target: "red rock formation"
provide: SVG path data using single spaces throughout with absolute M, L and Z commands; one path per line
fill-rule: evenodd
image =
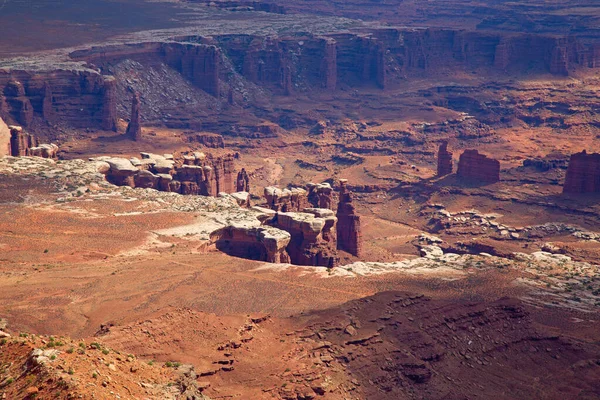
M 452 173 L 453 169 L 452 153 L 447 150 L 448 142 L 444 141 L 440 144 L 438 152 L 437 169 L 437 176 L 444 176 Z
M 307 213 L 298 213 L 294 212 L 288 213 L 282 212 L 278 212 L 274 218 L 266 223 L 270 225 L 287 232 L 291 235 L 291 240 L 287 247 L 287 252 L 289 255 L 291 263 L 298 265 L 321 266 L 332 268 L 338 265 L 339 259 L 337 252 L 335 235 L 337 219 L 331 210 L 311 209 L 306 209 Z
M 292 70 L 291 66 L 286 63 L 282 69 L 282 77 L 283 83 L 282 83 L 284 94 L 285 96 L 289 96 L 293 94 L 294 90 L 293 88 L 292 77 Z
M 50 87 L 50 84 L 46 82 L 44 85 L 43 98 L 42 111 L 42 115 L 44 119 L 48 122 L 53 123 L 57 122 L 56 114 L 53 103 L 53 96 L 52 91 Z
M 459 161 L 457 175 L 460 179 L 478 181 L 483 183 L 490 184 L 495 183 L 499 181 L 500 165 L 499 161 L 494 159 L 489 158 L 475 150 L 465 150 L 461 155 Z
M 54 144 L 38 144 L 38 138 L 26 132 L 20 126 L 9 126 L 10 131 L 9 150 L 6 155 L 10 155 L 15 157 L 26 156 L 34 156 L 46 158 L 57 158 L 58 147 Z M 2 121 L 0 118 L 0 138 L 2 135 Z
M 239 192 L 250 192 L 249 176 L 244 168 L 242 168 L 242 170 L 238 173 L 237 177 L 236 186 L 236 191 Z
M 352 195 L 347 188 L 347 180 L 340 180 L 340 190 L 338 206 L 336 215 L 338 220 L 337 225 L 337 248 L 345 251 L 357 257 L 361 255 L 362 247 L 362 235 L 360 223 L 360 216 L 356 214 L 355 208 L 352 202 Z
M 29 156 L 29 148 L 37 146 L 37 139 L 33 136 L 25 132 L 21 127 L 15 126 L 10 126 L 11 136 L 11 155 L 15 157 L 24 156 Z
M 267 202 L 267 207 L 274 211 L 289 212 L 299 212 L 310 206 L 309 205 L 306 190 L 301 188 L 283 189 L 284 190 L 274 187 L 265 187 L 264 191 L 264 195 Z
M 248 228 L 235 226 L 228 226 L 211 234 L 211 240 L 216 246 L 220 250 L 230 255 L 242 258 L 273 263 L 290 263 L 290 258 L 286 249 L 290 242 L 291 236 L 289 233 L 270 226 L 252 227 Z
M 166 63 L 177 70 L 194 84 L 215 97 L 220 97 L 220 86 L 219 79 L 221 55 L 220 49 L 213 45 L 204 43 L 180 43 L 172 42 L 160 45 L 159 54 L 162 54 Z
M 232 172 L 235 154 L 228 154 L 218 157 L 197 152 L 190 155 L 184 155 L 183 159 L 175 160 L 151 153 L 142 153 L 142 161 L 138 160 L 133 165 L 131 160 L 120 158 L 99 158 L 111 164 L 111 168 L 107 173 L 107 179 L 112 183 L 120 186 L 143 187 L 189 195 L 217 196 L 221 192 L 230 193 L 234 192 Z
M 592 193 L 596 193 L 600 192 L 600 154 L 596 153 L 588 154 L 584 151 L 572 155 L 569 163 L 563 188 L 563 193 L 575 194 Z
M 141 120 L 140 115 L 140 100 L 139 95 L 136 91 L 132 98 L 131 115 L 130 120 L 127 127 L 126 134 L 127 137 L 135 141 L 139 141 L 142 140 Z
M 52 123 L 58 122 L 62 124 L 76 128 L 92 128 L 110 130 L 116 130 L 116 111 L 115 82 L 114 78 L 102 75 L 98 72 L 77 66 L 72 69 L 48 70 L 38 71 L 0 70 L 0 92 L 4 96 L 5 102 L 0 101 L 0 113 L 5 119 L 26 127 L 32 120 L 35 115 Z
M 100 91 L 102 98 L 101 102 L 102 114 L 100 125 L 102 129 L 109 131 L 116 131 L 117 129 L 116 95 L 116 82 L 114 78 L 110 77 L 104 77 L 103 81 L 103 85 Z
M 199 143 L 208 148 L 225 148 L 223 138 L 221 135 L 212 133 L 200 133 L 188 137 L 188 141 L 193 142 Z
M 0 157 L 6 156 L 10 156 L 12 152 L 11 149 L 11 131 L 4 121 L 0 117 Z
M 333 210 L 333 189 L 329 183 L 314 184 L 310 183 L 307 186 L 309 190 L 308 195 L 308 201 L 316 208 L 328 209 Z
M 6 103 L 14 120 L 24 127 L 31 125 L 33 118 L 33 107 L 28 97 L 26 96 L 23 84 L 19 81 L 13 79 L 9 81 L 4 89 L 4 94 Z

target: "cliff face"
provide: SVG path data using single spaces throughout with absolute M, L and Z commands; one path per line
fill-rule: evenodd
M 571 156 L 563 189 L 564 193 L 574 194 L 595 193 L 600 192 L 600 154 L 587 154 L 585 150 L 583 152 L 574 154 Z
M 100 47 L 93 47 L 87 50 L 76 51 L 70 54 L 71 58 L 75 60 L 83 60 L 101 67 L 120 60 L 129 59 L 143 61 L 162 61 L 180 73 L 197 87 L 216 97 L 220 96 L 219 75 L 220 77 L 221 52 L 219 48 L 211 44 L 211 40 L 196 37 L 180 38 L 181 42 L 177 41 L 169 42 L 148 42 Z
M 291 240 L 287 247 L 287 252 L 289 255 L 291 263 L 298 265 L 333 267 L 337 266 L 339 262 L 336 246 L 336 235 L 335 237 L 337 219 L 331 210 L 317 209 L 306 209 L 305 212 L 289 212 L 291 213 L 278 212 L 273 220 L 267 223 L 277 228 L 288 232 L 291 236 Z
M 113 91 L 113 82 L 111 78 L 103 76 L 99 73 L 91 70 L 69 71 L 62 70 L 34 73 L 27 71 L 8 71 L 0 70 L 0 90 L 4 98 L 4 117 L 10 121 L 26 127 L 31 124 L 34 114 L 50 122 L 60 122 L 73 127 L 82 128 L 92 127 L 112 130 L 116 128 L 116 104 Z
M 71 70 L 36 72 L 21 70 L 0 71 L 0 113 L 8 122 L 28 126 L 37 115 L 49 122 L 80 128 L 116 129 L 117 108 L 117 84 L 111 74 L 111 66 L 125 60 L 152 65 L 162 64 L 177 72 L 194 86 L 218 99 L 218 106 L 250 101 L 265 89 L 276 95 L 292 96 L 313 91 L 333 91 L 337 89 L 376 87 L 385 90 L 414 77 L 448 76 L 453 73 L 480 71 L 484 73 L 518 74 L 547 73 L 565 76 L 577 68 L 600 68 L 600 44 L 581 40 L 572 36 L 509 33 L 435 28 L 380 28 L 353 33 L 334 33 L 321 36 L 306 34 L 296 36 L 218 35 L 211 37 L 192 36 L 178 37 L 166 42 L 145 42 L 97 47 L 70 53 L 71 60 L 88 62 L 98 69 L 83 69 L 79 64 Z

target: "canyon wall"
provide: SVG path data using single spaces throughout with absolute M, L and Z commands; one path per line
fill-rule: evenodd
M 0 70 L 0 100 L 3 104 L 0 108 L 0 116 L 9 122 L 28 127 L 36 116 L 52 123 L 58 122 L 77 128 L 95 128 L 109 130 L 116 130 L 116 100 L 114 94 L 114 80 L 95 71 L 86 69 L 82 70 L 60 70 L 35 72 L 20 70 Z
M 423 29 L 407 28 L 380 28 L 364 30 L 359 33 L 334 33 L 326 35 L 301 34 L 296 36 L 218 35 L 212 37 L 190 36 L 175 37 L 168 41 L 132 43 L 91 48 L 70 53 L 70 59 L 52 69 L 50 62 L 42 68 L 0 69 L 0 115 L 8 122 L 27 127 L 38 117 L 51 123 L 60 123 L 71 127 L 116 130 L 116 82 L 110 74 L 112 64 L 125 60 L 133 60 L 141 63 L 166 64 L 195 86 L 224 102 L 234 103 L 246 97 L 243 79 L 269 90 L 274 94 L 292 96 L 313 91 L 369 87 L 388 88 L 407 80 L 438 75 L 447 76 L 458 71 L 468 72 L 480 70 L 484 73 L 492 72 L 511 75 L 543 73 L 565 76 L 577 68 L 600 68 L 600 44 L 569 36 L 488 32 L 434 28 Z M 87 62 L 90 68 L 84 67 L 81 62 Z
M 600 192 L 600 154 L 596 153 L 588 154 L 584 151 L 572 155 L 569 163 L 563 188 L 563 193 L 573 194 L 596 193 Z

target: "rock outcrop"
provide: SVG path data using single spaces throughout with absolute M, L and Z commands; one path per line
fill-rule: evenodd
M 307 191 L 301 188 L 283 189 L 283 190 L 276 187 L 265 187 L 264 191 L 264 195 L 267 202 L 267 206 L 270 210 L 285 212 L 299 212 L 310 206 L 307 197 Z
M 32 124 L 34 114 L 33 107 L 30 100 L 26 95 L 24 85 L 19 81 L 15 79 L 10 79 L 4 88 L 5 101 L 14 120 L 21 125 L 26 127 Z
M 309 183 L 307 186 L 309 190 L 308 193 L 308 200 L 312 205 L 315 208 L 329 209 L 333 210 L 333 201 L 334 203 L 333 189 L 330 184 L 325 182 L 326 183 L 317 184 Z
M 116 83 L 113 77 L 101 75 L 98 71 L 82 68 L 78 65 L 73 65 L 71 69 L 62 69 L 54 70 L 48 65 L 45 70 L 37 70 L 33 73 L 25 70 L 0 70 L 0 113 L 7 122 L 27 127 L 32 123 L 35 116 L 51 123 L 59 123 L 76 128 L 92 128 L 116 131 L 116 98 L 115 87 Z
M 361 230 L 360 217 L 356 212 L 355 207 L 352 202 L 352 195 L 347 186 L 347 180 L 341 178 L 340 183 L 340 189 L 338 206 L 336 215 L 338 220 L 337 229 L 337 248 L 345 251 L 355 256 L 360 256 L 362 249 L 362 234 Z
M 231 153 L 220 156 L 207 155 L 200 152 L 185 155 L 180 159 L 175 160 L 169 155 L 162 156 L 150 153 L 142 153 L 142 160 L 134 158 L 130 160 L 123 158 L 102 157 L 98 160 L 108 162 L 111 166 L 110 170 L 106 171 L 106 177 L 109 182 L 119 186 L 150 188 L 162 191 L 178 193 L 186 195 L 199 195 L 216 197 L 220 193 L 231 193 L 235 192 L 233 184 L 233 173 L 235 154 Z
M 140 100 L 139 95 L 137 92 L 132 96 L 131 115 L 130 120 L 127 127 L 126 134 L 127 137 L 135 141 L 140 141 L 142 138 L 141 122 L 140 113 Z
M 250 181 L 249 176 L 245 169 L 246 168 L 242 168 L 240 172 L 238 172 L 236 183 L 236 191 L 239 192 L 250 192 Z
M 211 234 L 211 241 L 216 244 L 216 248 L 232 256 L 253 260 L 264 261 L 271 263 L 290 263 L 290 258 L 286 250 L 291 240 L 291 234 L 285 231 L 271 226 L 249 227 L 232 225 L 221 229 Z
M 188 142 L 195 142 L 200 144 L 208 148 L 223 148 L 225 147 L 222 135 L 211 133 L 202 132 L 204 133 L 199 133 L 188 137 Z
M 46 158 L 56 158 L 59 149 L 57 145 L 53 144 L 39 144 L 37 137 L 26 132 L 19 126 L 12 126 L 8 127 L 10 134 L 8 151 L 6 155 L 10 155 L 15 157 L 26 156 L 36 156 Z M 2 135 L 2 126 L 0 123 L 0 135 Z
M 287 248 L 291 263 L 298 265 L 333 267 L 337 266 L 339 262 L 336 245 L 336 227 L 337 219 L 331 210 L 317 209 L 308 208 L 304 210 L 306 212 L 278 212 L 272 220 L 265 222 L 267 224 L 288 232 L 291 236 L 291 240 Z
M 11 131 L 7 124 L 0 117 L 0 157 L 5 156 L 9 156 L 12 154 L 11 145 Z
M 488 184 L 492 184 L 499 181 L 500 165 L 499 161 L 488 157 L 480 153 L 476 150 L 465 150 L 461 155 L 459 161 L 457 175 L 460 179 L 471 181 L 475 181 Z
M 452 153 L 448 151 L 447 146 L 448 148 L 448 141 L 443 141 L 439 146 L 437 162 L 437 176 L 444 176 L 452 173 L 453 169 Z
M 600 154 L 596 153 L 588 154 L 585 150 L 572 155 L 570 159 L 563 188 L 563 193 L 573 194 L 596 193 L 600 192 Z

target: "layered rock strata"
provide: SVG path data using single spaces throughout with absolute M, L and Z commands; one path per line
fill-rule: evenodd
M 570 159 L 563 188 L 563 193 L 573 194 L 596 193 L 600 192 L 600 154 L 596 153 L 588 154 L 585 150 L 572 155 Z
M 308 208 L 304 210 L 306 212 L 278 212 L 273 219 L 266 222 L 267 224 L 288 232 L 291 236 L 291 240 L 287 248 L 291 263 L 298 265 L 333 267 L 337 266 L 339 262 L 339 258 L 337 254 L 336 237 L 336 229 L 337 219 L 331 210 L 317 209 Z
M 208 148 L 223 148 L 225 147 L 222 135 L 211 133 L 200 133 L 188 136 L 188 142 L 195 142 L 200 144 Z
M 275 211 L 288 212 L 299 212 L 310 206 L 309 205 L 306 190 L 301 188 L 281 189 L 274 187 L 265 187 L 264 192 L 264 196 L 266 200 L 268 208 Z
M 288 232 L 269 226 L 252 227 L 231 225 L 221 229 L 211 234 L 211 240 L 219 250 L 233 256 L 252 260 L 265 261 L 271 263 L 290 263 L 290 258 L 286 250 L 291 240 L 291 236 Z
M 466 150 L 460 155 L 457 174 L 460 179 L 471 181 L 475 181 L 487 184 L 492 184 L 500 181 L 500 165 L 499 161 L 488 157 L 480 153 L 476 150 Z
M 448 151 L 447 146 L 448 148 L 448 141 L 443 141 L 439 146 L 437 162 L 437 176 L 444 176 L 453 173 L 453 164 L 452 153 Z
M 178 193 L 186 195 L 193 195 L 216 196 L 220 193 L 234 193 L 233 180 L 234 159 L 237 155 L 232 153 L 217 157 L 210 154 L 196 152 L 185 156 L 181 159 L 175 160 L 169 155 L 164 156 L 148 153 L 142 153 L 142 159 L 133 158 L 129 160 L 122 158 L 101 157 L 99 160 L 108 162 L 111 168 L 105 172 L 107 180 L 116 185 L 123 186 L 150 188 L 162 191 Z
M 323 182 L 325 183 L 317 184 L 311 183 L 307 184 L 308 190 L 308 201 L 316 208 L 329 209 L 333 210 L 334 197 L 334 193 L 333 189 L 329 183 Z
M 10 155 L 15 157 L 24 156 L 36 156 L 46 158 L 56 158 L 59 149 L 57 145 L 53 144 L 39 144 L 37 137 L 26 132 L 19 126 L 10 126 L 8 128 L 10 132 L 9 146 L 5 155 Z M 0 123 L 0 135 L 2 135 L 3 128 Z
M 345 251 L 357 257 L 361 255 L 362 249 L 362 237 L 360 217 L 356 212 L 352 197 L 352 193 L 347 189 L 347 180 L 343 179 L 340 182 L 340 189 L 338 206 L 336 215 L 338 220 L 337 227 L 337 248 Z
M 73 65 L 71 69 L 51 69 L 30 71 L 22 70 L 0 70 L 0 115 L 8 122 L 28 127 L 36 116 L 50 123 L 59 123 L 78 128 L 92 128 L 116 131 L 116 105 L 115 82 L 113 77 L 103 75 L 97 71 Z

